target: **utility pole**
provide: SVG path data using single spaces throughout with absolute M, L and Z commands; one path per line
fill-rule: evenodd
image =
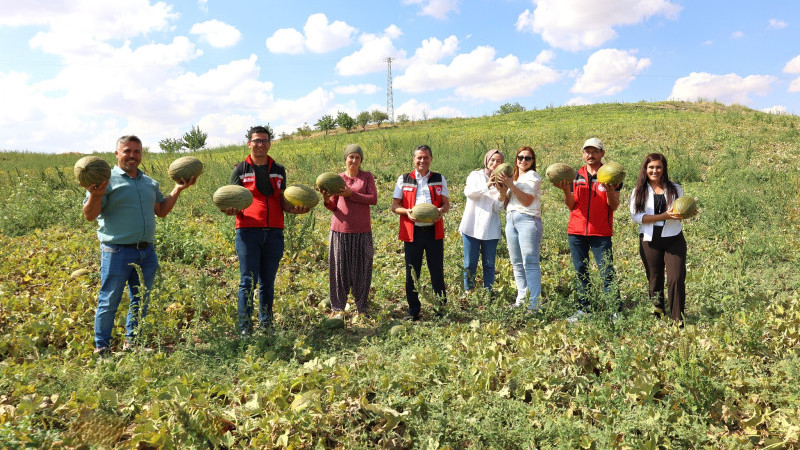
M 390 123 L 394 124 L 393 92 L 392 87 L 392 79 L 391 68 L 392 58 L 388 57 L 384 59 L 387 63 L 387 113 Z

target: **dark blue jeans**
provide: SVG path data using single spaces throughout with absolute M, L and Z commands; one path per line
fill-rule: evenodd
M 238 293 L 238 319 L 240 331 L 248 332 L 252 331 L 253 297 L 256 282 L 258 283 L 259 311 L 258 318 L 260 327 L 269 327 L 272 322 L 275 277 L 284 251 L 284 238 L 282 229 L 270 228 L 241 228 L 236 230 L 235 247 L 240 262 L 240 283 Z
M 592 252 L 601 274 L 605 293 L 614 295 L 618 302 L 620 298 L 618 289 L 613 287 L 615 272 L 613 262 L 613 251 L 612 238 L 608 236 L 590 236 L 568 235 L 568 239 L 573 265 L 577 274 L 579 297 L 579 302 L 582 308 L 588 308 L 589 304 L 587 293 L 590 281 L 588 272 L 589 252 Z M 616 290 L 611 292 L 611 288 Z

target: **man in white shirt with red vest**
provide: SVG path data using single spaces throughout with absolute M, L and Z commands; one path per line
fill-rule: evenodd
M 558 187 L 564 191 L 564 202 L 570 210 L 568 229 L 568 239 L 574 267 L 577 272 L 580 309 L 568 321 L 575 321 L 590 307 L 587 292 L 589 284 L 588 265 L 589 252 L 591 251 L 602 275 L 605 293 L 614 296 L 614 300 L 619 304 L 620 300 L 618 288 L 612 293 L 614 276 L 612 237 L 613 233 L 613 214 L 620 204 L 619 196 L 622 184 L 614 186 L 597 182 L 597 172 L 603 164 L 602 159 L 605 153 L 602 141 L 597 138 L 590 138 L 583 144 L 582 155 L 586 165 L 578 170 L 575 181 L 564 180 Z
M 392 211 L 400 216 L 399 231 L 399 239 L 404 242 L 406 274 L 406 295 L 410 313 L 403 319 L 416 321 L 420 319 L 421 305 L 412 274 L 413 269 L 417 279 L 421 271 L 423 252 L 426 258 L 434 293 L 446 303 L 446 288 L 444 278 L 444 226 L 442 217 L 432 224 L 420 223 L 410 214 L 412 208 L 419 203 L 430 203 L 437 207 L 442 215 L 449 211 L 450 206 L 446 180 L 440 173 L 430 171 L 430 165 L 433 159 L 431 147 L 425 145 L 420 145 L 414 149 L 413 160 L 414 170 L 398 178 L 393 194 Z M 437 311 L 437 315 L 441 315 L 441 311 Z

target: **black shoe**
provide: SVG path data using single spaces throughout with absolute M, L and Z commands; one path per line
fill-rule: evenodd
M 408 321 L 419 321 L 420 319 L 420 315 L 418 314 L 410 314 L 406 316 L 401 320 Z

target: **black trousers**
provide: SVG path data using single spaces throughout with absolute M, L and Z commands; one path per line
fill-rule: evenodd
M 665 311 L 664 304 L 665 299 L 664 294 L 665 272 L 666 268 L 666 279 L 668 283 L 668 297 L 672 320 L 682 321 L 685 307 L 685 289 L 687 245 L 682 232 L 677 235 L 669 237 L 653 236 L 653 240 L 649 242 L 643 241 L 640 234 L 640 255 L 644 265 L 649 285 L 649 296 L 655 307 Z
M 446 288 L 444 278 L 444 254 L 443 239 L 435 239 L 434 226 L 421 227 L 414 226 L 414 242 L 404 242 L 406 274 L 406 295 L 410 314 L 415 316 L 420 314 L 421 306 L 418 293 L 414 285 L 414 276 L 412 276 L 412 268 L 417 279 L 422 268 L 423 253 L 426 259 L 434 293 L 446 302 Z

